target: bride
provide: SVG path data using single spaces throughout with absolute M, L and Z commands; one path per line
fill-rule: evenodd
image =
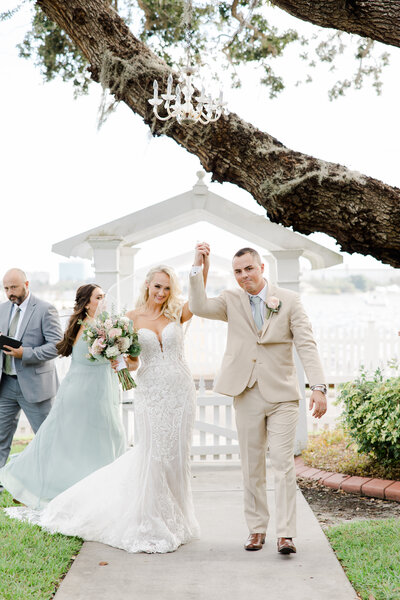
M 195 412 L 195 390 L 192 377 L 184 358 L 182 324 L 192 317 L 187 304 L 181 301 L 179 285 L 174 271 L 164 265 L 149 270 L 135 310 L 127 313 L 136 328 L 141 346 L 140 365 L 136 378 L 137 386 L 134 399 L 135 427 L 139 434 L 139 441 L 135 446 L 111 464 L 91 474 L 52 500 L 44 510 L 38 513 L 26 508 L 10 508 L 5 510 L 10 516 L 39 524 L 49 531 L 78 536 L 88 541 L 97 541 L 131 552 L 170 552 L 199 535 L 199 529 L 194 512 L 190 483 L 190 468 L 189 461 L 192 431 Z M 128 358 L 127 362 L 129 370 L 137 370 L 139 360 Z M 204 275 L 206 279 L 208 268 L 208 256 L 204 256 Z

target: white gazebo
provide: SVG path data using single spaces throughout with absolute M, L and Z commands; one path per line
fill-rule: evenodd
M 270 221 L 265 217 L 243 208 L 221 196 L 210 191 L 204 180 L 204 172 L 199 171 L 198 180 L 191 190 L 120 218 L 101 225 L 54 244 L 52 250 L 56 253 L 66 257 L 79 257 L 92 260 L 95 271 L 96 281 L 106 290 L 123 278 L 134 273 L 134 259 L 139 244 L 198 222 L 205 221 L 242 238 L 266 250 L 265 259 L 269 264 L 270 279 L 282 286 L 298 291 L 299 283 L 299 258 L 303 257 L 309 260 L 312 269 L 322 269 L 341 263 L 343 258 L 340 254 Z
M 312 269 L 322 269 L 341 263 L 343 259 L 341 255 L 315 242 L 280 225 L 272 223 L 266 216 L 259 215 L 234 203 L 223 197 L 210 191 L 204 180 L 205 173 L 201 171 L 197 173 L 198 179 L 191 190 L 120 218 L 101 225 L 54 244 L 52 250 L 56 253 L 66 257 L 78 257 L 86 259 L 92 259 L 95 272 L 95 279 L 106 291 L 113 285 L 117 289 L 124 285 L 124 279 L 134 274 L 134 260 L 140 244 L 198 222 L 208 222 L 247 241 L 249 245 L 255 245 L 265 250 L 264 258 L 269 268 L 269 280 L 283 287 L 299 292 L 300 257 L 308 259 Z M 305 399 L 299 423 L 298 434 L 298 448 L 304 447 L 307 439 Z M 130 290 L 124 290 L 124 300 L 130 299 L 128 305 L 133 306 L 133 288 L 130 284 Z M 298 363 L 299 384 L 304 390 L 304 372 Z

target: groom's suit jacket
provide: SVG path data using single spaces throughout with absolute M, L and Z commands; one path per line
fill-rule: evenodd
M 59 383 L 54 360 L 57 355 L 56 344 L 64 337 L 57 311 L 54 306 L 30 294 L 29 302 L 19 329 L 17 336 L 22 342 L 24 350 L 22 359 L 14 359 L 16 372 L 21 391 L 26 401 L 34 403 L 50 399 L 56 395 Z M 9 300 L 0 305 L 0 330 L 3 334 L 7 334 L 13 305 Z M 0 382 L 2 377 L 3 354 L 0 350 Z
M 220 371 L 214 386 L 216 392 L 230 396 L 237 396 L 256 381 L 263 396 L 270 402 L 299 400 L 301 399 L 293 353 L 293 345 L 295 346 L 304 368 L 310 385 L 321 384 L 326 382 L 309 320 L 300 301 L 299 295 L 289 290 L 268 284 L 267 304 L 271 295 L 276 297 L 282 302 L 279 311 L 268 316 L 268 308 L 261 333 L 257 331 L 252 313 L 248 294 L 241 289 L 223 291 L 217 298 L 207 298 L 204 286 L 202 273 L 190 276 L 189 307 L 194 314 L 206 318 L 227 321 L 228 325 L 227 344 Z

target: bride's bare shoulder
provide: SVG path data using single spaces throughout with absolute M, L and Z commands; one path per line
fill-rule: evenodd
M 140 312 L 136 309 L 135 309 L 128 311 L 126 314 L 127 317 L 133 321 L 136 319 L 139 313 Z

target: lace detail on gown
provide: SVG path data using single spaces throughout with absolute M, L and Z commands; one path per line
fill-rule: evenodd
M 139 439 L 136 445 L 113 463 L 97 471 L 76 484 L 57 497 L 40 513 L 23 508 L 11 508 L 6 511 L 11 516 L 39 524 L 49 531 L 79 536 L 86 540 L 102 542 L 132 552 L 170 552 L 199 535 L 199 528 L 195 517 L 190 486 L 190 449 L 195 410 L 195 390 L 191 374 L 184 359 L 183 348 L 183 332 L 180 324 L 170 322 L 162 332 L 162 347 L 155 332 L 148 329 L 139 329 L 138 336 L 142 347 L 140 368 L 137 372 L 134 404 L 135 426 Z

